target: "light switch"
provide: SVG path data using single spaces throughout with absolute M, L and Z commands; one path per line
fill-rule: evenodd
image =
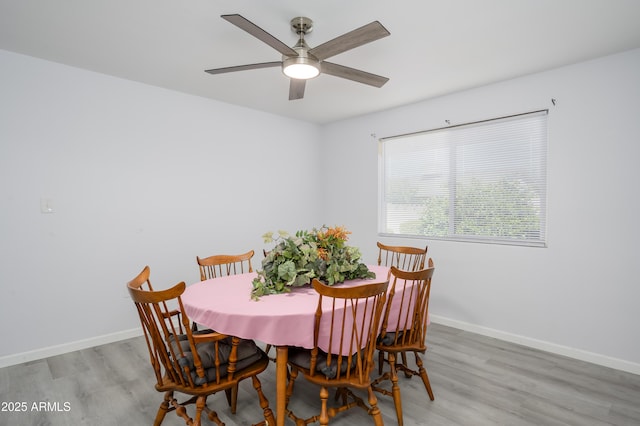
M 41 213 L 46 214 L 50 213 L 54 213 L 53 200 L 50 198 L 41 198 L 40 204 L 41 206 Z

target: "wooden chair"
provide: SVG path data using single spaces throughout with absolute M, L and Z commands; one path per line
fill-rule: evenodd
M 252 250 L 245 253 L 237 255 L 228 255 L 224 254 L 211 256 L 204 258 L 196 257 L 200 272 L 201 281 L 222 276 L 239 274 L 253 272 L 251 263 L 251 259 L 254 255 L 254 251 Z
M 257 375 L 266 369 L 269 361 L 265 353 L 258 348 L 252 340 L 244 340 L 208 330 L 192 332 L 188 318 L 183 308 L 181 296 L 185 289 L 185 283 L 181 282 L 169 289 L 158 291 L 143 288 L 145 283 L 149 286 L 149 269 L 147 265 L 139 275 L 127 284 L 129 293 L 137 308 L 149 352 L 151 364 L 157 381 L 155 387 L 158 392 L 165 392 L 164 399 L 159 408 L 153 426 L 160 426 L 166 413 L 172 411 L 184 419 L 187 425 L 200 425 L 202 412 L 205 411 L 209 419 L 219 425 L 223 425 L 216 412 L 207 407 L 207 397 L 220 391 L 225 391 L 232 414 L 235 414 L 238 388 L 238 383 L 247 378 L 251 378 L 266 420 L 258 424 L 275 425 L 274 416 L 262 391 Z M 190 395 L 190 399 L 179 403 L 174 396 L 174 392 Z M 190 404 L 196 404 L 195 420 L 188 415 L 186 408 Z M 175 305 L 177 309 L 171 310 L 167 305 Z M 175 315 L 173 311 L 179 311 L 181 315 Z
M 389 266 L 394 266 L 402 270 L 413 271 L 423 269 L 425 263 L 428 246 L 423 249 L 422 248 L 403 246 L 390 246 L 377 242 L 377 245 L 379 249 L 378 265 Z
M 298 426 L 318 421 L 322 425 L 328 425 L 329 419 L 342 411 L 358 406 L 368 411 L 377 426 L 383 425 L 383 421 L 371 383 L 370 373 L 373 368 L 373 357 L 380 319 L 386 296 L 388 281 L 369 284 L 354 287 L 326 286 L 314 278 L 312 285 L 319 295 L 314 327 L 314 349 L 290 348 L 288 362 L 291 369 L 286 395 L 287 414 Z M 305 419 L 299 418 L 287 407 L 294 392 L 294 383 L 300 372 L 307 381 L 320 386 L 321 414 Z M 328 408 L 327 404 L 329 387 L 336 388 L 336 401 L 341 400 L 341 406 Z M 368 390 L 368 404 L 352 392 L 352 388 Z M 328 342 L 326 353 L 319 345 L 321 332 L 327 335 L 323 341 Z
M 402 270 L 413 271 L 423 269 L 425 264 L 428 247 L 422 248 L 406 246 L 391 246 L 376 242 L 379 249 L 378 261 L 378 265 L 389 266 L 394 266 Z M 379 367 L 379 374 L 382 374 L 384 358 L 384 353 L 378 353 Z M 405 353 L 401 353 L 402 361 L 406 366 L 407 358 Z
M 428 268 L 417 271 L 404 271 L 392 266 L 390 274 L 390 283 L 387 302 L 382 320 L 381 333 L 377 341 L 377 348 L 380 354 L 387 353 L 388 357 L 385 361 L 390 365 L 389 370 L 373 382 L 373 389 L 385 395 L 393 397 L 399 426 L 403 425 L 402 406 L 400 391 L 398 384 L 397 370 L 402 370 L 409 377 L 416 375 L 421 377 L 430 399 L 434 401 L 434 397 L 427 373 L 419 354 L 424 354 L 427 348 L 425 343 L 428 320 L 428 309 L 432 277 L 435 270 L 432 259 L 429 259 Z M 409 367 L 404 359 L 398 364 L 398 353 L 406 354 L 408 352 L 414 352 L 417 371 Z M 384 381 L 391 381 L 391 390 L 377 386 Z M 391 316 L 392 306 L 396 307 L 395 315 Z
M 245 253 L 237 255 L 226 255 L 226 254 L 210 256 L 202 259 L 197 256 L 196 258 L 199 268 L 201 281 L 218 277 L 246 273 L 253 272 L 251 261 L 255 251 L 251 250 Z M 272 347 L 271 345 L 266 345 L 265 352 L 269 353 Z M 192 327 L 195 332 L 198 328 L 198 325 L 194 322 Z M 276 358 L 269 358 L 274 362 Z

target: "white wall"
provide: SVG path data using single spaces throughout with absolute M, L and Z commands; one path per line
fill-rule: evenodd
M 0 366 L 121 337 L 140 328 L 123 284 L 148 263 L 159 287 L 197 279 L 195 255 L 263 248 L 260 235 L 268 230 L 306 228 L 324 223 L 346 225 L 353 233 L 350 243 L 361 248 L 368 262 L 375 262 L 377 210 L 377 144 L 374 138 L 444 126 L 446 119 L 455 124 L 549 107 L 549 228 L 548 249 L 400 239 L 386 241 L 415 245 L 427 244 L 437 266 L 431 307 L 433 320 L 640 373 L 640 341 L 638 337 L 640 289 L 638 253 L 640 205 L 637 195 L 640 122 L 640 49 L 630 52 L 475 89 L 375 114 L 320 127 L 10 53 L 0 50 L 0 289 L 1 342 L 12 342 L 0 347 Z M 40 214 L 40 198 L 53 198 L 54 214 Z M 271 182 L 290 182 L 287 195 L 274 191 Z M 316 157 L 318 162 L 303 161 L 300 170 L 290 170 L 296 160 Z
M 458 93 L 380 113 L 328 125 L 322 129 L 324 152 L 348 167 L 335 174 L 327 174 L 327 221 L 343 223 L 353 231 L 352 244 L 360 246 L 368 262 L 374 262 L 377 225 L 377 143 L 371 135 L 382 137 L 446 126 L 445 119 L 454 124 L 549 108 L 548 217 L 548 248 L 532 248 L 453 242 L 379 238 L 383 241 L 409 245 L 427 245 L 436 265 L 431 310 L 434 320 L 627 370 L 640 373 L 640 260 L 640 204 L 638 188 L 640 175 L 640 49 L 629 52 Z
M 317 171 L 313 162 L 297 160 L 316 157 L 319 146 L 317 126 L 19 55 L 0 50 L 0 285 L 3 293 L 0 299 L 0 366 L 74 347 L 122 337 L 125 330 L 139 331 L 140 325 L 124 285 L 148 264 L 157 287 L 166 287 L 180 281 L 195 282 L 199 277 L 195 257 L 217 253 L 256 250 L 256 267 L 262 257 L 262 234 L 268 230 L 306 228 L 317 223 L 318 200 L 308 188 L 317 186 Z M 55 214 L 40 213 L 40 198 L 52 198 Z M 274 187 L 271 182 L 288 182 L 286 191 Z M 301 163 L 300 170 L 290 167 Z

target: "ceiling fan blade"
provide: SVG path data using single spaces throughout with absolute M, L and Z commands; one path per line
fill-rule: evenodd
M 214 69 L 205 70 L 205 72 L 212 74 L 219 74 L 239 71 L 248 70 L 281 66 L 282 62 L 278 61 L 273 62 L 259 63 L 237 66 L 233 66 Z
M 235 25 L 280 52 L 281 54 L 289 56 L 297 56 L 297 52 L 264 30 L 245 18 L 238 14 L 232 14 L 228 15 L 221 15 L 222 18 Z
M 375 21 L 324 43 L 309 50 L 309 52 L 321 61 L 338 54 L 390 35 L 390 33 L 379 21 Z
M 322 73 L 331 75 L 362 83 L 380 88 L 390 79 L 388 78 L 377 75 L 352 68 L 325 61 L 322 64 Z
M 291 78 L 290 83 L 289 100 L 295 100 L 303 98 L 306 85 L 306 80 L 300 79 L 295 79 Z

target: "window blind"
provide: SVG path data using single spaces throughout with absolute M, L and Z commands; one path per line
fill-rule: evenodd
M 384 234 L 479 242 L 544 246 L 546 242 L 546 198 L 547 112 L 546 110 L 387 138 L 379 140 L 379 233 Z

